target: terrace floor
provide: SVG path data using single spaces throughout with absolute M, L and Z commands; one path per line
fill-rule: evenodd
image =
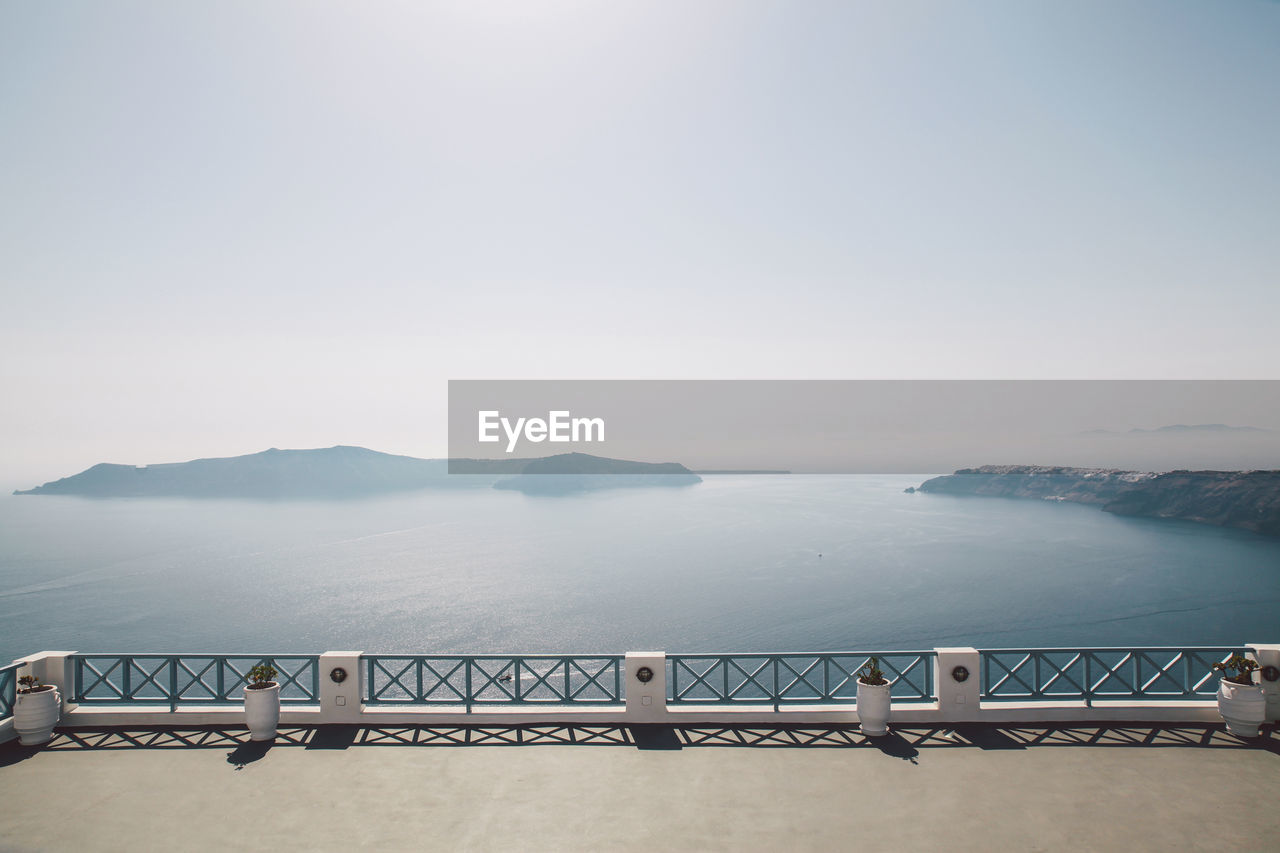
M 899 727 L 885 738 L 868 739 L 854 728 L 533 726 L 505 727 L 283 729 L 273 745 L 249 744 L 244 729 L 61 730 L 45 748 L 0 745 L 0 850 L 222 850 L 227 848 L 326 850 L 729 850 L 1280 850 L 1280 733 L 1268 730 L 1255 742 L 1239 741 L 1215 725 L 1073 725 Z

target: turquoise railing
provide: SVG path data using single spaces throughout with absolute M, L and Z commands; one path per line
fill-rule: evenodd
M 1035 701 L 1139 699 L 1206 699 L 1216 694 L 1218 677 L 1212 666 L 1243 650 L 1229 647 L 1146 647 L 1139 648 L 1041 649 L 994 649 L 981 651 L 981 698 L 985 701 Z
M 281 685 L 281 703 L 316 703 L 319 695 L 318 656 L 292 655 L 262 656 L 240 655 L 173 655 L 77 654 L 72 657 L 74 672 L 73 701 L 82 704 L 140 703 L 170 705 L 236 703 L 243 701 L 243 688 L 249 684 L 248 671 L 260 662 L 277 669 L 276 681 Z
M 875 653 L 848 652 L 812 654 L 668 654 L 668 700 L 673 703 L 741 703 L 778 704 L 791 703 L 814 704 L 855 702 L 857 674 L 874 656 L 891 685 L 891 696 L 895 702 L 926 702 L 936 699 L 934 688 L 935 651 Z
M 369 704 L 473 705 L 620 705 L 625 703 L 623 655 L 362 655 L 362 699 Z M 980 651 L 980 694 L 982 701 L 1211 700 L 1219 679 L 1212 666 L 1243 650 L 1239 647 L 1193 647 L 985 649 Z M 320 690 L 319 655 L 74 654 L 71 701 L 84 705 L 125 703 L 183 705 L 240 703 L 250 668 L 263 662 L 276 668 L 283 703 L 318 703 Z M 865 652 L 822 653 L 672 654 L 666 656 L 668 701 L 673 704 L 850 704 L 856 700 L 857 676 L 874 654 Z M 888 651 L 874 655 L 889 681 L 894 703 L 937 701 L 936 651 Z M 0 667 L 0 721 L 14 714 L 19 663 Z
M 0 668 L 0 721 L 11 717 L 16 703 L 17 672 L 23 664 L 14 663 Z
M 366 668 L 365 699 L 368 703 L 461 704 L 469 707 L 475 704 L 620 704 L 624 702 L 621 655 L 479 655 L 423 656 L 367 655 L 363 657 Z

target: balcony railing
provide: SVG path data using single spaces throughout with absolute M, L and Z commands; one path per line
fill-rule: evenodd
M 369 703 L 408 704 L 462 704 L 469 707 L 476 704 L 620 704 L 624 702 L 621 655 L 534 655 L 512 656 L 462 655 L 448 656 L 403 656 L 367 655 L 362 658 L 366 668 L 365 701 Z
M 16 695 L 18 670 L 22 668 L 21 664 L 14 663 L 0 668 L 0 721 L 11 716 L 16 702 Z
M 869 663 L 873 654 L 890 683 L 892 699 L 898 702 L 926 702 L 934 700 L 934 651 L 917 652 L 789 654 L 668 654 L 668 701 L 672 703 L 849 704 L 855 701 L 858 672 Z
M 1141 699 L 1146 700 L 1182 700 L 1211 698 L 1217 690 L 1218 676 L 1212 666 L 1243 650 L 1229 647 L 1040 649 L 981 650 L 982 672 L 982 701 L 1036 701 Z
M 520 711 L 522 718 L 536 719 L 535 708 L 545 708 L 545 720 L 616 718 L 648 723 L 670 720 L 674 711 L 706 715 L 732 706 L 734 719 L 768 720 L 777 712 L 805 719 L 846 719 L 856 706 L 857 677 L 874 656 L 889 682 L 894 711 L 908 720 L 1119 719 L 1116 714 L 1139 714 L 1121 719 L 1217 719 L 1213 699 L 1220 677 L 1213 666 L 1242 651 L 1262 663 L 1253 680 L 1263 686 L 1273 718 L 1280 690 L 1280 645 L 1253 646 L 999 649 L 943 648 L 926 651 L 708 654 L 650 652 L 592 655 L 385 655 L 335 651 L 319 655 L 127 654 L 45 653 L 0 668 L 0 740 L 11 736 L 19 676 L 28 673 L 63 690 L 65 719 L 76 721 L 116 720 L 116 713 L 168 725 L 181 711 L 218 717 L 239 710 L 251 667 L 264 662 L 276 669 L 286 714 L 318 724 L 394 719 L 412 722 L 424 711 L 489 716 Z
M 242 702 L 242 689 L 249 684 L 248 671 L 257 664 L 266 664 L 276 669 L 282 703 L 315 703 L 319 695 L 319 677 L 318 656 L 292 655 L 257 656 L 245 655 L 162 655 L 80 654 L 71 658 L 74 675 L 72 700 L 84 705 L 126 703 L 184 705 Z

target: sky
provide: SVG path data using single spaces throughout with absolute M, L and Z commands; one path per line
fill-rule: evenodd
M 0 2 L 0 488 L 25 488 L 106 461 L 141 464 L 294 447 L 354 444 L 425 457 L 444 454 L 448 379 L 1279 378 L 1280 244 L 1280 3 L 1263 0 L 875 2 L 206 2 Z

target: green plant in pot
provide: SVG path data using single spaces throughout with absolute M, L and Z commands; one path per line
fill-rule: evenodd
M 1259 667 L 1256 661 L 1239 654 L 1234 654 L 1225 661 L 1214 664 L 1213 670 L 1223 673 L 1217 693 L 1218 709 L 1226 724 L 1227 731 L 1240 737 L 1256 737 L 1266 714 L 1266 699 L 1260 684 L 1254 684 L 1253 675 Z
M 280 713 L 280 685 L 274 680 L 278 673 L 269 661 L 264 660 L 250 669 L 247 675 L 248 683 L 244 691 L 245 712 L 251 740 L 258 741 L 272 740 L 276 735 Z
M 879 667 L 878 657 L 872 655 L 858 671 L 857 686 L 857 711 L 861 728 L 864 734 L 871 736 L 886 736 L 891 703 L 891 684 Z
M 61 717 L 61 697 L 55 685 L 41 684 L 36 676 L 28 673 L 18 678 L 18 687 L 14 709 L 14 728 L 22 745 L 36 745 L 50 741 L 54 728 Z

